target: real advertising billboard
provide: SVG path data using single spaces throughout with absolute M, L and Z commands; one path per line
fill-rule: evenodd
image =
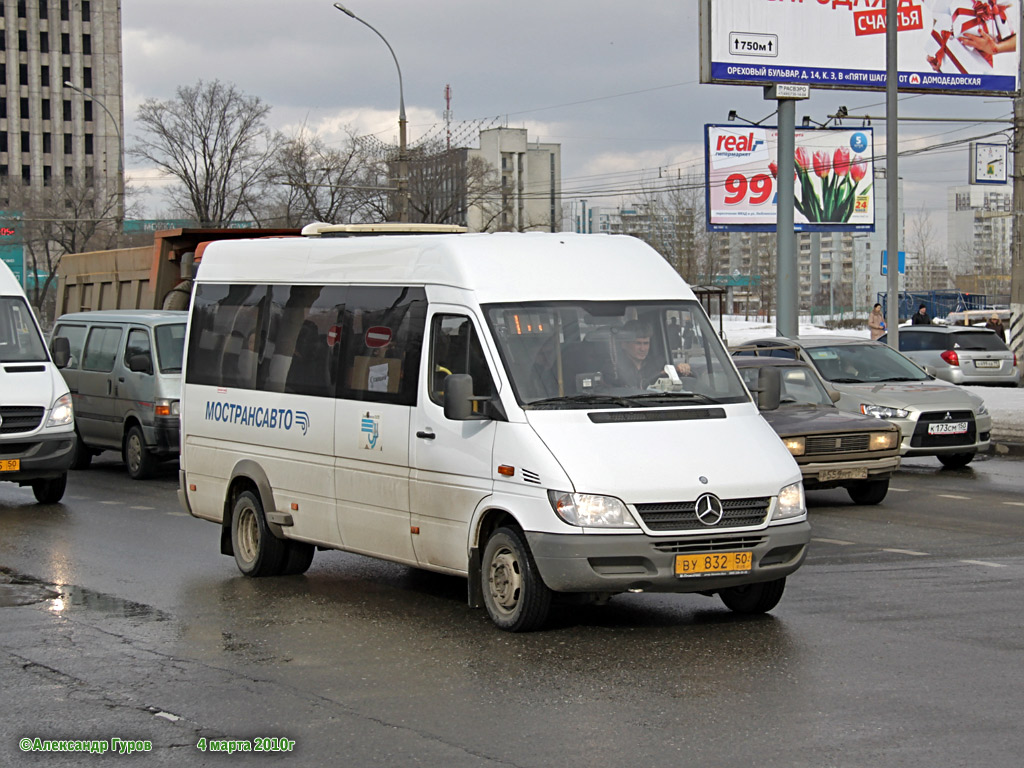
M 873 131 L 870 127 L 851 129 L 796 129 L 795 136 L 794 228 L 799 231 L 874 231 Z M 775 127 L 723 125 L 705 125 L 706 197 L 707 226 L 712 231 L 748 230 L 775 231 L 777 217 L 778 131 Z
M 742 84 L 799 83 L 825 88 L 884 90 L 886 83 L 886 0 L 703 0 L 701 7 L 702 82 Z M 1010 95 L 1017 89 L 1019 53 L 1016 42 L 1022 12 L 1019 0 L 898 0 L 898 65 L 900 90 L 939 93 Z

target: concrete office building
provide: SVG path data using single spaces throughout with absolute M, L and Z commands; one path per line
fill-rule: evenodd
M 123 163 L 121 135 L 123 120 L 121 29 L 120 0 L 0 0 L 0 205 L 1 210 L 24 203 L 30 191 L 37 196 L 56 186 L 93 190 L 98 199 L 117 201 L 109 216 L 123 219 L 120 177 Z M 63 85 L 70 81 L 81 93 Z
M 947 216 L 947 245 L 950 261 L 957 275 L 957 288 L 971 293 L 1009 294 L 1013 212 L 1012 190 L 1007 186 L 963 185 L 949 188 Z

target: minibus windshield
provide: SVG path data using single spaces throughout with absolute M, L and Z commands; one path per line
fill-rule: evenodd
M 48 360 L 46 349 L 27 303 L 21 297 L 0 296 L 0 363 L 23 362 L 39 362 Z
M 636 407 L 747 402 L 749 397 L 706 315 L 696 300 L 667 302 L 571 301 L 488 305 L 483 309 L 517 399 L 523 407 L 535 409 Z

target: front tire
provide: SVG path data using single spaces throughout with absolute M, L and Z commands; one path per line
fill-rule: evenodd
M 147 478 L 153 474 L 157 463 L 155 457 L 148 450 L 142 430 L 138 425 L 133 425 L 129 430 L 125 439 L 123 451 L 123 459 L 129 474 L 133 479 L 139 480 Z
M 860 505 L 875 505 L 880 503 L 886 497 L 889 485 L 889 478 L 882 480 L 872 480 L 859 482 L 847 488 L 848 493 L 854 503 Z
M 59 502 L 63 496 L 66 488 L 67 477 L 67 473 L 63 473 L 58 477 L 49 479 L 32 481 L 31 486 L 35 497 L 38 503 L 43 504 L 53 504 Z
M 74 457 L 70 466 L 72 470 L 82 470 L 87 469 L 90 465 L 93 455 L 92 451 L 87 447 L 76 430 L 75 435 Z
M 277 538 L 269 529 L 261 502 L 257 495 L 251 491 L 243 491 L 233 504 L 231 525 L 232 545 L 236 564 L 242 573 L 251 577 L 273 576 L 280 575 L 284 569 L 288 552 L 287 542 Z
M 305 573 L 309 568 L 315 555 L 315 547 L 308 543 L 296 541 L 286 541 L 287 551 L 282 572 L 283 575 L 299 575 Z
M 957 454 L 948 454 L 936 456 L 944 468 L 953 469 L 959 469 L 967 466 L 972 461 L 976 454 L 972 453 L 959 453 Z
M 481 572 L 483 600 L 492 622 L 501 629 L 512 632 L 526 632 L 540 628 L 546 621 L 550 607 L 552 594 L 541 578 L 527 544 L 519 531 L 508 527 L 500 527 L 488 539 L 483 555 Z
M 786 579 L 784 577 L 773 581 L 756 583 L 720 590 L 719 596 L 723 603 L 731 610 L 736 613 L 750 615 L 766 613 L 774 608 L 781 599 L 785 587 Z

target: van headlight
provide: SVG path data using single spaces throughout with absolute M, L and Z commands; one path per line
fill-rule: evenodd
M 793 456 L 802 456 L 805 452 L 806 441 L 804 437 L 788 437 L 783 440 L 786 447 Z
M 50 417 L 45 426 L 52 427 L 65 426 L 73 423 L 73 408 L 71 394 L 65 394 L 56 400 L 53 404 Z
M 806 514 L 804 489 L 801 481 L 782 488 L 779 493 L 776 507 L 771 520 L 782 520 L 801 516 Z
M 548 497 L 552 507 L 560 519 L 571 525 L 582 527 L 630 528 L 637 528 L 638 525 L 622 501 L 614 497 L 564 492 L 549 490 Z
M 179 400 L 162 399 L 156 401 L 154 409 L 156 416 L 167 417 L 179 417 Z
M 869 404 L 860 404 L 860 413 L 870 416 L 881 419 L 897 418 L 902 419 L 908 418 L 910 410 Z

